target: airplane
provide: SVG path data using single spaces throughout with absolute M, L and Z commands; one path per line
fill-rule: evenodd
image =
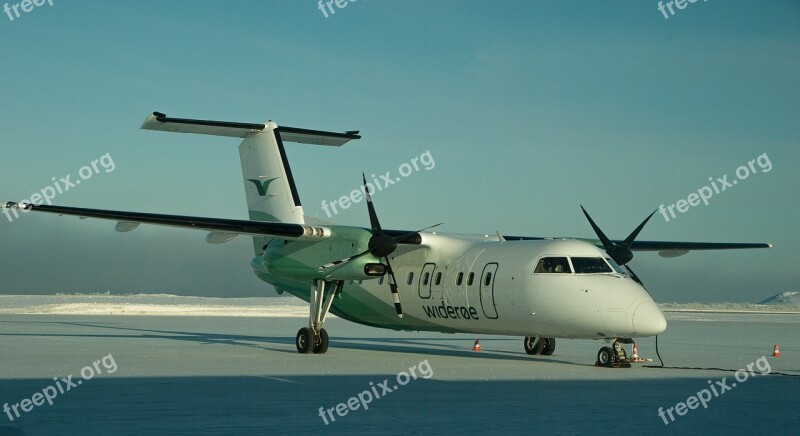
M 522 336 L 524 351 L 531 355 L 553 355 L 557 339 L 599 339 L 612 345 L 599 348 L 596 365 L 607 367 L 631 366 L 622 345 L 631 343 L 634 338 L 656 336 L 667 329 L 666 319 L 638 276 L 629 265 L 635 251 L 657 251 L 664 258 L 678 257 L 694 250 L 772 248 L 768 243 L 724 243 L 635 241 L 655 210 L 624 240 L 610 240 L 581 205 L 581 210 L 599 239 L 482 235 L 447 234 L 430 231 L 434 226 L 418 231 L 383 229 L 371 197 L 373 189 L 362 173 L 362 188 L 371 227 L 307 224 L 284 146 L 287 142 L 338 147 L 361 138 L 358 131 L 334 132 L 279 126 L 273 121 L 259 124 L 174 118 L 155 111 L 146 118 L 140 129 L 242 138 L 239 149 L 249 220 L 200 217 L 79 208 L 40 204 L 0 202 L 3 208 L 118 221 L 114 230 L 125 233 L 145 224 L 205 230 L 209 244 L 225 243 L 240 235 L 252 237 L 255 255 L 249 263 L 257 277 L 273 286 L 279 294 L 288 293 L 309 303 L 308 325 L 299 329 L 294 343 L 299 354 L 325 354 L 329 347 L 329 335 L 323 327 L 328 313 L 355 323 L 394 330 Z

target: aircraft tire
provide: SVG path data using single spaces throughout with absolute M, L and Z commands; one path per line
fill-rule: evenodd
M 542 338 L 543 341 L 545 341 L 545 345 L 541 353 L 543 355 L 551 355 L 555 352 L 556 342 L 555 338 Z
M 314 344 L 315 344 L 313 331 L 308 327 L 304 327 L 299 330 L 296 337 L 296 347 L 298 352 L 302 354 L 307 354 L 311 353 L 315 349 Z
M 313 354 L 323 354 L 327 352 L 329 343 L 329 337 L 327 332 L 325 329 L 321 329 L 317 341 L 315 341 L 315 345 L 313 349 Z
M 598 353 L 597 359 L 599 366 L 604 367 L 611 367 L 614 359 L 614 354 L 613 350 L 609 347 L 602 347 Z
M 537 337 L 524 337 L 524 348 L 527 354 L 532 355 L 537 355 L 541 354 L 544 348 L 544 344 L 542 340 L 544 338 L 539 338 L 537 341 Z
M 524 337 L 523 345 L 525 350 L 527 354 L 532 355 L 534 354 L 533 349 L 533 347 L 535 343 L 535 337 L 526 337 L 528 336 Z

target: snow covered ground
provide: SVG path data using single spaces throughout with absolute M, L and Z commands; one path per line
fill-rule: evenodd
M 262 317 L 308 317 L 308 305 L 293 296 L 277 297 L 232 298 L 189 297 L 164 294 L 143 294 L 125 295 L 91 294 L 83 295 L 61 294 L 59 295 L 0 295 L 0 314 L 37 314 L 94 315 L 223 316 Z M 773 313 L 785 313 L 800 314 L 800 305 L 794 292 L 790 292 L 777 295 L 758 304 L 740 303 L 659 303 L 662 310 L 666 312 Z
M 326 324 L 332 347 L 326 355 L 298 355 L 294 348 L 294 334 L 304 323 L 306 306 L 297 299 L 197 299 L 167 296 L 56 296 L 52 297 L 0 297 L 0 407 L 18 405 L 19 417 L 0 411 L 0 434 L 317 434 L 540 433 L 571 434 L 626 432 L 709 434 L 714 433 L 795 433 L 800 426 L 800 315 L 724 313 L 667 312 L 668 330 L 657 339 L 666 368 L 605 369 L 592 366 L 602 341 L 559 340 L 554 356 L 527 356 L 518 337 L 480 336 L 482 352 L 471 352 L 474 336 L 397 332 L 356 325 L 336 318 Z M 340 417 L 335 407 L 372 390 L 382 396 Z M 52 406 L 37 396 L 71 374 L 74 387 L 54 397 Z M 654 337 L 639 340 L 639 355 L 656 358 Z M 225 312 L 256 307 L 272 315 L 226 316 Z M 707 401 L 705 409 L 693 401 L 712 387 L 723 392 Z M 397 377 L 414 366 L 420 376 L 401 386 Z M 128 309 L 135 306 L 146 306 L 145 312 L 173 316 L 135 316 Z M 129 316 L 96 314 L 97 306 L 110 307 Z M 191 316 L 169 310 L 191 306 Z M 774 344 L 780 344 L 781 357 L 771 357 Z M 276 314 L 292 309 L 300 312 L 288 317 Z M 424 365 L 429 366 L 431 378 L 422 378 Z M 26 398 L 31 411 L 20 409 Z M 45 307 L 52 312 L 27 312 Z M 63 307 L 81 313 L 64 314 Z M 749 364 L 753 371 L 742 378 Z M 672 407 L 673 421 L 666 412 Z
M 185 316 L 268 317 L 295 317 L 308 316 L 308 305 L 296 297 L 228 298 L 187 297 L 162 294 L 156 295 L 150 294 L 120 295 L 93 294 L 89 295 L 0 295 L 0 314 L 50 314 L 73 315 L 132 315 Z

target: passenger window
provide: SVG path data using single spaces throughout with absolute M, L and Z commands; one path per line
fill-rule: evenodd
M 545 257 L 540 260 L 535 269 L 533 273 L 572 273 L 569 263 L 566 257 Z
M 435 284 L 436 286 L 440 285 L 442 276 L 442 273 L 440 272 L 438 272 L 435 277 Z
M 484 280 L 484 286 L 489 286 L 491 283 L 492 278 L 492 274 L 491 272 L 487 272 L 487 273 Z
M 428 285 L 430 277 L 430 273 L 426 271 L 422 278 L 422 285 L 424 286 Z
M 462 284 L 463 280 L 463 272 L 459 272 L 457 275 L 456 280 L 456 286 L 460 286 Z
M 471 287 L 474 281 L 474 272 L 470 272 L 468 276 L 467 285 Z
M 410 285 L 413 283 L 414 272 L 409 272 L 407 280 L 407 284 Z

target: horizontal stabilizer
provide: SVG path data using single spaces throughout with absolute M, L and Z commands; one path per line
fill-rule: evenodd
M 243 138 L 250 134 L 273 130 L 279 134 L 283 142 L 289 142 L 333 146 L 340 146 L 353 139 L 361 139 L 357 131 L 349 131 L 341 133 L 280 126 L 271 121 L 259 124 L 219 121 L 186 119 L 167 117 L 164 113 L 154 112 L 145 119 L 141 129 L 160 131 L 234 137 Z

